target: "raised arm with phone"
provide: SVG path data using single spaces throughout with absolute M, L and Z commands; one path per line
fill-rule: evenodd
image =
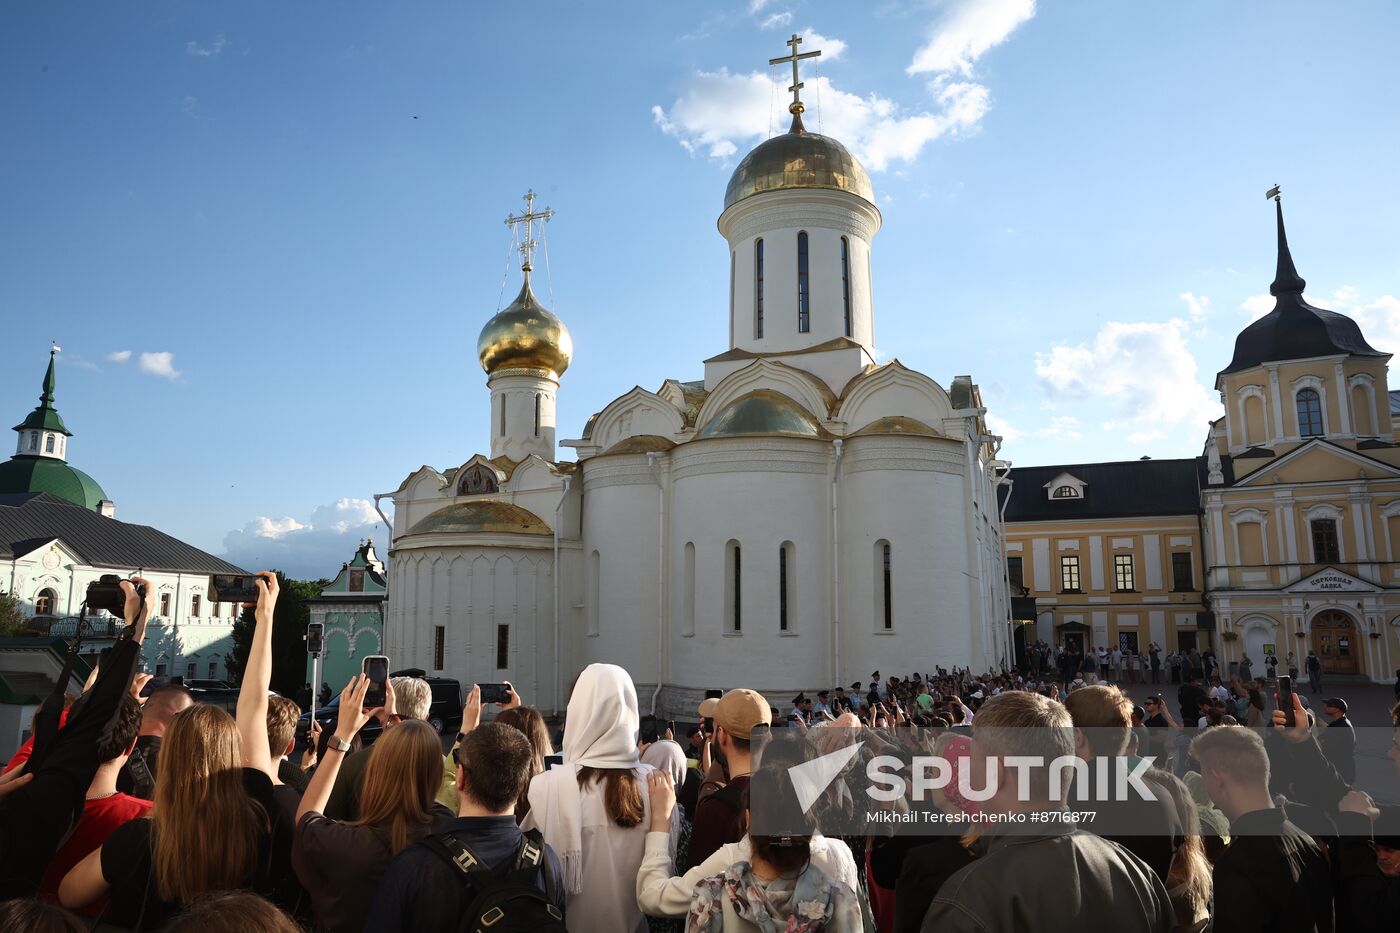
M 236 716 L 243 766 L 261 771 L 275 782 L 276 776 L 267 739 L 267 719 L 268 694 L 272 669 L 272 637 L 274 612 L 280 589 L 276 575 L 270 572 L 256 574 L 258 597 L 254 615 L 255 627 L 238 697 Z

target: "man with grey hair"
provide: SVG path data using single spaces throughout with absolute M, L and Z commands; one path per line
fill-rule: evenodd
M 980 806 L 992 821 L 986 854 L 952 875 L 940 888 L 923 919 L 922 933 L 1021 933 L 1033 917 L 1036 933 L 1081 933 L 1091 911 L 1095 927 L 1131 933 L 1168 933 L 1176 928 L 1175 915 L 1163 883 L 1146 863 L 1118 844 L 1075 828 L 1064 808 L 1068 782 L 1055 777 L 1052 762 L 1075 757 L 1073 722 L 1063 704 L 1033 692 L 1006 692 L 988 699 L 974 717 L 969 765 L 971 789 L 983 789 L 995 781 L 995 791 Z M 1037 766 L 1014 760 L 1018 757 L 1039 759 Z
M 431 689 L 428 683 L 420 678 L 401 676 L 390 678 L 386 685 L 385 706 L 372 711 L 385 730 L 404 720 L 426 720 L 431 706 Z M 346 821 L 359 819 L 359 799 L 365 773 L 374 746 L 369 746 L 349 755 L 342 764 L 324 814 L 331 819 Z
M 1327 859 L 1312 838 L 1287 819 L 1285 812 L 1277 807 L 1269 791 L 1270 763 L 1263 739 L 1254 730 L 1239 726 L 1218 726 L 1204 730 L 1191 741 L 1190 754 L 1198 763 L 1208 795 L 1230 822 L 1231 843 L 1214 862 L 1215 929 L 1237 933 L 1253 931 L 1306 931 L 1310 933 L 1330 933 L 1334 928 L 1333 885 Z

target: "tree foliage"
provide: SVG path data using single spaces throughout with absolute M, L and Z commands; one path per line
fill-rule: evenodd
M 281 589 L 273 620 L 271 689 L 284 696 L 294 697 L 305 681 L 306 655 L 304 638 L 310 615 L 308 600 L 317 596 L 330 580 L 302 581 L 287 579 L 281 571 L 276 571 Z M 246 606 L 234 623 L 232 633 L 233 651 L 224 658 L 230 678 L 236 683 L 241 681 L 251 644 L 254 627 L 254 609 Z
M 29 629 L 29 621 L 23 613 L 19 599 L 12 594 L 0 593 L 0 637 L 11 637 L 27 633 Z

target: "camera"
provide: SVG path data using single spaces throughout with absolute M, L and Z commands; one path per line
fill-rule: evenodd
M 121 578 L 114 574 L 104 574 L 96 581 L 89 583 L 85 600 L 89 613 L 104 609 L 116 617 L 123 618 L 126 599 L 126 595 L 120 586 Z M 136 593 L 144 599 L 145 589 L 144 585 L 136 584 Z
M 324 624 L 320 622 L 309 622 L 307 628 L 306 636 L 305 636 L 307 652 L 314 655 L 319 654 L 323 651 L 324 645 Z

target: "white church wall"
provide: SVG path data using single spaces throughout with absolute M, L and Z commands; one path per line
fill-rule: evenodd
M 694 635 L 689 636 L 673 621 L 670 683 L 693 688 L 746 686 L 772 691 L 794 690 L 827 677 L 829 645 L 829 474 L 832 447 L 824 442 L 765 437 L 692 442 L 672 452 L 675 482 L 672 542 L 673 618 L 685 625 L 687 592 L 693 592 Z M 741 634 L 727 631 L 726 594 L 727 543 L 733 540 L 741 547 Z M 795 546 L 795 564 L 789 593 L 791 630 L 782 634 L 779 623 L 779 547 L 787 540 Z M 694 588 L 685 585 L 685 544 L 694 543 Z
M 877 436 L 851 439 L 843 457 L 840 505 L 842 520 L 842 680 L 848 683 L 878 670 L 904 673 L 974 663 L 972 629 L 981 623 L 969 598 L 966 575 L 977 572 L 977 556 L 967 548 L 968 514 L 962 445 L 933 439 Z M 882 562 L 876 543 L 888 541 L 891 547 L 892 629 L 884 630 Z
M 583 601 L 585 608 L 579 661 L 615 663 L 629 670 L 636 684 L 655 684 L 658 619 L 658 477 L 648 465 L 645 455 L 603 457 L 585 462 L 583 472 L 585 504 L 583 509 L 582 552 L 584 567 Z
M 391 587 L 384 645 L 393 668 L 418 667 L 441 676 L 455 678 L 465 685 L 510 681 L 529 694 L 552 702 L 551 682 L 553 605 L 552 556 L 547 549 L 508 547 L 456 547 L 404 549 L 391 554 L 390 567 L 395 585 Z M 436 626 L 443 626 L 443 666 L 436 666 Z M 507 631 L 503 652 L 500 638 L 502 625 Z

